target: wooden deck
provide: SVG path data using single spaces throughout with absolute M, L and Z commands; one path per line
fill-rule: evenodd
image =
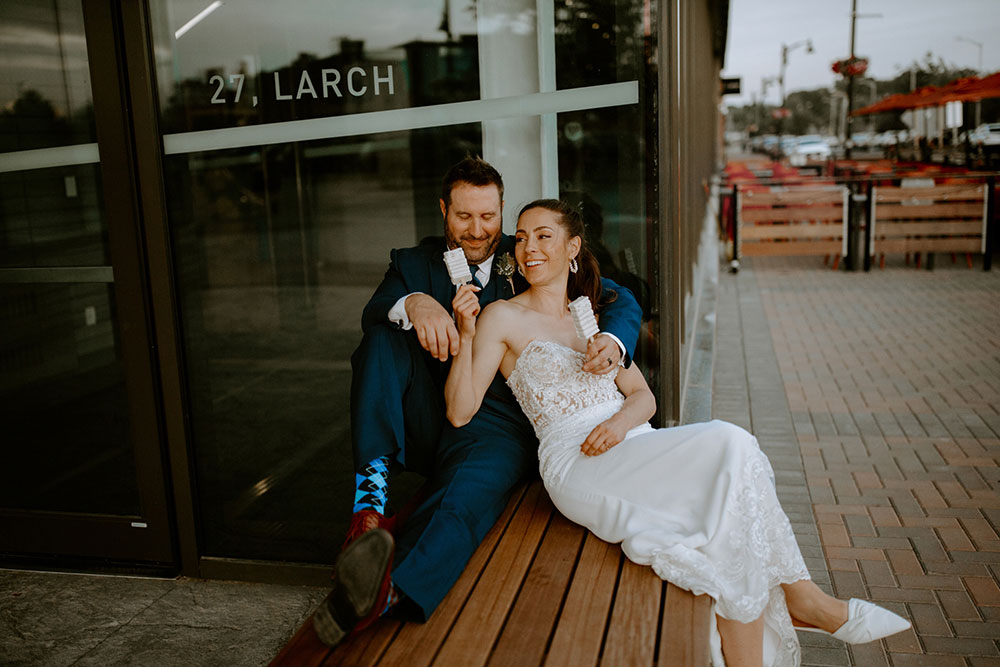
M 272 662 L 271 666 L 372 665 L 428 666 L 533 665 L 585 667 L 600 665 L 639 667 L 645 665 L 706 667 L 710 662 L 708 649 L 710 598 L 697 596 L 661 581 L 650 568 L 637 566 L 624 558 L 620 546 L 603 542 L 556 512 L 539 481 L 518 490 L 501 517 L 480 546 L 456 584 L 427 623 L 419 624 L 383 619 L 334 650 L 319 643 L 309 618 Z

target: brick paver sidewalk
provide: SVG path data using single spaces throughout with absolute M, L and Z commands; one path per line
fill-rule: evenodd
M 814 578 L 839 596 L 871 599 L 912 619 L 915 629 L 886 640 L 849 649 L 829 638 L 802 635 L 804 665 L 1000 665 L 1000 493 L 1000 273 L 945 266 L 931 272 L 902 267 L 856 274 L 830 270 L 814 259 L 756 259 L 737 275 L 720 275 L 713 415 L 751 428 L 774 463 L 782 501 L 791 518 Z

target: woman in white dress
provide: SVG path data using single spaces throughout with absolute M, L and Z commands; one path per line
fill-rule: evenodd
M 636 365 L 601 376 L 581 371 L 586 345 L 576 335 L 568 301 L 585 294 L 595 304 L 601 292 L 596 262 L 583 245 L 583 225 L 578 211 L 556 200 L 538 200 L 522 209 L 516 234 L 516 261 L 530 288 L 514 298 L 489 304 L 480 315 L 475 286 L 460 287 L 453 302 L 461 338 L 460 352 L 454 359 L 445 391 L 450 421 L 459 427 L 472 418 L 497 370 L 502 373 L 538 434 L 541 478 L 556 507 L 566 516 L 609 542 L 621 542 L 626 555 L 636 563 L 651 566 L 661 578 L 714 600 L 712 655 L 715 665 L 798 665 L 800 651 L 794 627 L 829 633 L 852 644 L 871 641 L 909 628 L 909 622 L 889 611 L 860 600 L 842 601 L 828 596 L 811 581 L 789 523 L 776 498 L 771 466 L 750 433 L 721 421 L 655 430 L 647 422 L 656 409 L 653 396 Z

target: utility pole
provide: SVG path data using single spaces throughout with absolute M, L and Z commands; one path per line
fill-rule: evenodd
M 852 134 L 852 122 L 854 83 L 854 75 L 849 73 L 847 87 L 847 113 L 845 127 L 845 138 L 844 142 L 845 150 L 845 158 L 850 159 L 852 144 L 851 140 Z M 855 58 L 855 40 L 857 13 L 857 0 L 852 0 L 850 43 L 850 48 L 849 61 L 853 62 Z

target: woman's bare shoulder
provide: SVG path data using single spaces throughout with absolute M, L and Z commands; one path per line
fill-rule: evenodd
M 523 321 L 526 310 L 524 306 L 507 300 L 497 300 L 485 306 L 478 319 L 477 329 L 485 329 L 491 332 L 492 336 L 500 340 L 508 341 L 517 330 L 518 323 Z
M 500 318 L 506 317 L 524 310 L 523 306 L 511 300 L 497 300 L 484 307 L 482 313 L 481 317 Z

